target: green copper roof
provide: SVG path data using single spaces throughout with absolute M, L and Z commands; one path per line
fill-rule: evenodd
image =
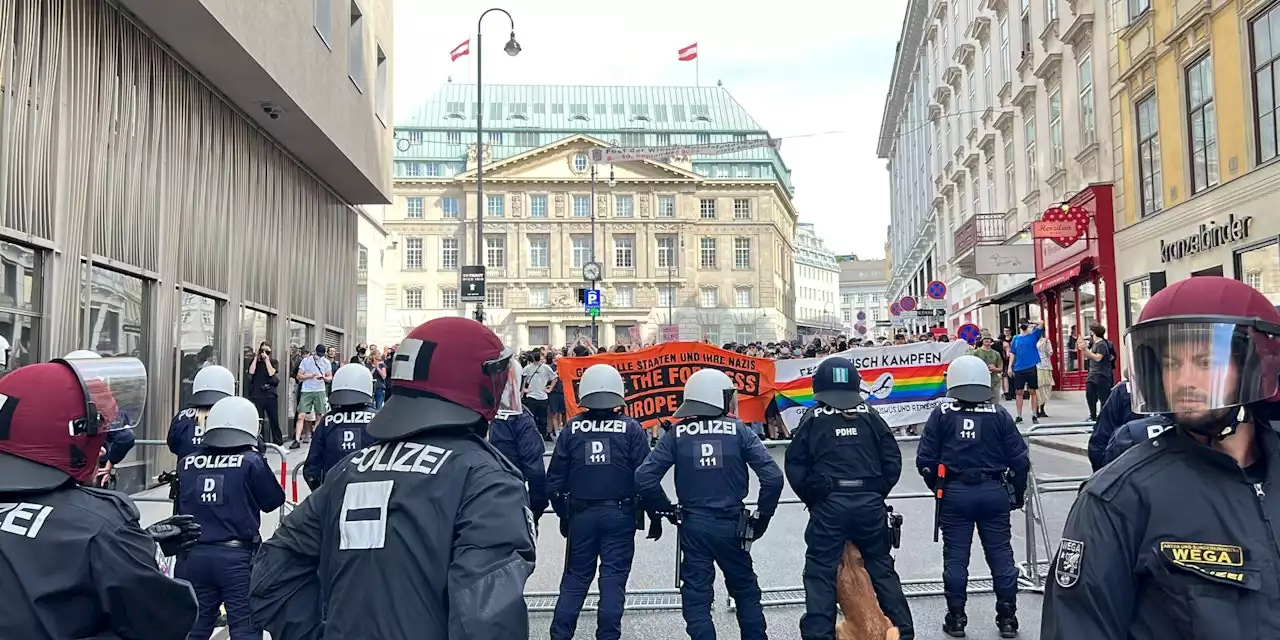
M 585 134 L 622 146 L 658 146 L 720 142 L 769 137 L 767 132 L 723 87 L 564 86 L 550 85 L 485 85 L 484 90 L 484 130 L 496 161 L 550 144 L 576 134 Z M 465 160 L 467 145 L 475 143 L 475 84 L 449 84 L 442 87 L 423 105 L 401 118 L 396 127 L 396 161 L 432 161 L 447 163 Z M 776 149 L 756 148 L 722 155 L 693 157 L 695 171 L 713 178 L 779 179 L 790 189 L 790 172 Z

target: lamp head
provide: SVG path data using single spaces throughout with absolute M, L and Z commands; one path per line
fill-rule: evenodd
M 512 31 L 509 40 L 503 50 L 510 56 L 516 56 L 521 52 L 522 48 L 515 38 L 514 31 Z

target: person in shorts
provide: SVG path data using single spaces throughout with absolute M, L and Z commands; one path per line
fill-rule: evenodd
M 313 353 L 303 358 L 298 369 L 297 378 L 301 384 L 301 392 L 298 405 L 298 413 L 295 426 L 295 438 L 290 448 L 297 449 L 303 440 L 305 423 L 309 420 L 313 422 L 328 411 L 326 385 L 332 378 L 332 364 L 325 356 L 327 350 L 324 344 L 317 344 Z
M 1022 423 L 1024 399 L 1030 398 L 1033 423 L 1038 423 L 1039 403 L 1036 393 L 1039 387 L 1038 376 L 1038 365 L 1040 361 L 1040 354 L 1037 344 L 1044 331 L 1042 321 L 1032 325 L 1023 321 L 1019 326 L 1019 335 L 1015 336 L 1009 345 L 1010 359 L 1009 369 L 1012 382 L 1012 390 L 1015 396 L 1017 415 L 1014 423 Z

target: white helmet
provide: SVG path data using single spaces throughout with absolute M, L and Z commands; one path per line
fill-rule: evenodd
M 690 375 L 684 387 L 683 402 L 673 415 L 677 417 L 719 417 L 731 413 L 736 413 L 737 407 L 736 389 L 732 380 L 724 373 L 717 369 L 703 368 Z
M 99 359 L 102 357 L 99 353 L 89 350 L 77 350 L 67 354 L 62 360 L 83 359 Z
M 211 407 L 220 400 L 235 395 L 236 382 L 233 374 L 227 368 L 217 365 L 210 365 L 199 370 L 193 380 L 192 385 L 192 396 L 189 402 L 194 407 Z
M 625 388 L 623 380 L 617 369 L 607 364 L 596 364 L 585 370 L 579 382 L 577 391 L 579 404 L 588 409 L 606 410 L 618 408 L 625 404 Z
M 334 406 L 346 406 L 370 404 L 374 402 L 374 383 L 371 371 L 362 364 L 351 363 L 342 366 L 334 374 L 332 378 L 332 391 L 329 397 L 330 404 Z
M 217 401 L 209 411 L 205 419 L 204 445 L 217 448 L 231 448 L 257 444 L 259 432 L 259 412 L 253 402 L 246 398 L 234 396 Z
M 979 403 L 990 402 L 994 396 L 994 390 L 991 384 L 991 373 L 986 362 L 976 356 L 966 355 L 955 359 L 948 367 L 946 374 L 946 383 L 948 396 L 964 402 Z

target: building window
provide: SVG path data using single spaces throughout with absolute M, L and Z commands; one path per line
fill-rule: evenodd
M 486 287 L 485 298 L 485 307 L 489 309 L 505 308 L 505 288 L 491 284 Z
M 1057 87 L 1050 92 L 1049 98 L 1050 136 L 1052 170 L 1057 171 L 1064 167 L 1064 159 L 1062 121 L 1061 88 Z
M 532 234 L 528 236 L 530 268 L 549 268 L 549 242 L 550 238 L 549 234 Z
M 487 195 L 486 200 L 486 215 L 493 217 L 504 217 L 504 195 Z
M 367 277 L 368 265 L 368 249 L 362 245 L 359 245 L 358 250 L 357 270 L 361 275 L 358 277 Z
M 530 287 L 527 306 L 531 308 L 546 308 L 549 303 L 549 291 L 547 287 Z M 531 342 L 531 344 L 545 344 L 545 342 Z
M 580 269 L 590 262 L 592 253 L 591 240 L 590 236 L 576 235 L 571 237 L 572 268 Z
M 105 357 L 120 355 L 132 355 L 147 363 L 150 323 L 147 319 L 150 311 L 150 289 L 143 279 L 102 267 L 81 264 L 81 277 L 89 279 L 90 298 L 88 304 L 88 319 L 84 315 L 86 308 L 81 307 L 81 348 L 97 352 Z
M 458 198 L 452 197 L 445 197 L 440 199 L 442 218 L 447 219 L 456 219 L 460 218 L 460 202 Z
M 422 197 L 415 196 L 406 198 L 406 217 L 412 219 L 419 219 L 423 218 L 424 206 L 424 198 Z
M 716 219 L 716 199 L 705 198 L 700 200 L 700 219 L 711 220 Z
M 581 173 L 587 171 L 589 164 L 588 158 L 586 154 L 579 153 L 573 157 L 573 167 L 575 171 Z
M 1272 35 L 1280 32 L 1280 5 L 1276 5 L 1251 24 L 1254 75 L 1253 86 L 1256 106 L 1258 163 L 1266 162 L 1278 156 L 1277 134 L 1280 130 L 1280 114 L 1277 83 L 1280 73 L 1280 39 Z
M 697 133 L 695 139 L 697 144 L 703 145 L 711 143 L 711 138 L 709 134 L 701 133 Z
M 986 157 L 984 175 L 987 204 L 987 208 L 991 211 L 996 211 L 997 207 L 995 199 L 995 182 L 996 178 L 995 167 L 995 157 Z M 976 202 L 975 204 L 975 212 L 978 210 Z
M 658 133 L 656 136 L 656 146 L 662 147 L 671 146 L 671 135 L 668 133 Z M 666 121 L 665 114 L 665 110 L 658 112 L 662 115 L 657 120 L 660 122 Z
M 634 268 L 634 247 L 635 237 L 632 235 L 615 235 L 613 238 L 614 242 L 615 264 L 616 268 L 624 268 L 629 269 Z
M 1091 54 L 1085 53 L 1078 62 L 1078 83 L 1079 89 L 1078 96 L 1080 107 L 1081 146 L 1087 146 L 1096 143 L 1096 120 L 1094 103 Z
M 1139 17 L 1150 9 L 1150 0 L 1128 0 L 1128 16 L 1130 22 Z
M 1190 65 L 1187 71 L 1187 84 L 1191 149 L 1192 193 L 1197 193 L 1218 184 L 1219 180 L 1219 170 L 1212 65 L 1212 56 L 1206 55 Z
M 702 287 L 700 291 L 700 305 L 704 308 L 714 308 L 718 306 L 718 291 L 716 287 Z
M 1058 19 L 1058 9 L 1057 4 L 1058 0 L 1045 0 L 1046 22 L 1051 22 Z
M 460 131 L 446 131 L 446 144 L 461 144 L 462 140 Z
M 1014 208 L 1017 201 L 1016 188 L 1015 145 L 1012 131 L 1004 137 L 1005 183 L 1006 199 L 1005 209 L 1010 210 Z
M 735 307 L 742 308 L 748 308 L 752 306 L 752 291 L 750 287 L 740 286 L 735 288 L 734 293 Z
M 529 345 L 534 346 L 550 346 L 550 326 L 528 326 L 529 338 Z
M 591 211 L 591 205 L 589 196 L 581 195 L 573 195 L 573 217 L 590 217 Z
M 739 198 L 733 200 L 733 211 L 735 220 L 751 220 L 751 203 L 750 199 L 743 198 Z
M 1125 284 L 1124 291 L 1127 317 L 1126 324 L 1130 326 L 1136 321 L 1151 295 L 1149 278 L 1145 277 L 1138 280 L 1131 281 Z
M 363 13 L 357 0 L 350 0 L 350 18 L 348 40 L 348 73 L 349 77 L 359 92 L 364 94 L 366 83 L 364 29 L 364 22 Z
M 704 269 L 715 269 L 717 264 L 717 242 L 715 237 L 704 237 L 700 239 L 700 267 Z
M 676 261 L 676 244 L 677 240 L 676 236 L 670 235 L 657 236 L 657 268 L 662 269 L 673 269 L 677 266 Z
M 441 238 L 441 270 L 457 270 L 459 262 L 459 244 L 457 238 L 449 237 Z
M 215 299 L 188 292 L 181 291 L 181 323 L 179 327 L 180 345 L 180 374 L 178 381 L 180 407 L 189 406 L 192 390 L 192 380 L 201 368 L 207 365 L 219 363 L 218 356 L 222 340 L 221 303 Z M 19 339 L 30 339 L 29 335 L 15 336 L 15 320 L 26 320 L 30 319 L 0 311 L 0 334 L 10 347 L 14 362 L 0 362 L 0 369 L 16 368 L 29 363 L 29 355 Z M 17 271 L 17 264 L 11 261 L 13 254 L 9 251 L 17 246 L 0 242 L 0 253 L 5 269 L 5 291 L 0 305 L 11 306 L 12 300 L 8 294 L 10 267 Z M 363 287 L 357 291 L 357 310 L 359 313 L 359 295 L 364 291 Z M 22 362 L 22 355 L 27 355 L 28 362 Z
M 734 237 L 734 269 L 751 269 L 751 239 L 744 237 Z
M 675 197 L 671 195 L 661 195 L 657 197 L 657 216 L 664 218 L 675 218 Z
M 380 44 L 375 44 L 376 60 L 375 113 L 385 128 L 388 120 L 389 94 L 389 62 L 386 54 Z
M 712 344 L 718 345 L 720 344 L 719 331 L 719 325 L 703 325 L 702 328 L 703 335 L 705 340 Z
M 407 237 L 405 240 L 405 270 L 419 270 L 423 269 L 424 260 L 423 249 L 423 240 L 419 237 Z
M 460 303 L 459 289 L 454 288 L 446 288 L 441 290 L 441 309 L 453 309 L 458 307 Z
M 1273 305 L 1280 305 L 1280 245 L 1273 241 L 1263 246 L 1241 251 L 1236 254 L 1235 267 L 1237 277 L 1267 297 Z
M 635 304 L 634 288 L 630 285 L 618 285 L 615 289 L 614 304 L 613 306 L 617 308 L 633 308 Z
M 955 205 L 958 212 L 958 218 L 962 220 L 966 217 L 967 209 L 967 200 L 966 196 L 967 190 L 965 182 L 960 182 L 955 184 Z
M 487 141 L 488 145 L 503 146 L 503 132 L 497 131 L 491 131 L 487 133 Z M 489 117 L 493 118 L 494 114 L 491 112 Z M 500 110 L 500 105 L 496 105 Z
M 671 307 L 675 305 L 675 285 L 661 284 L 658 287 L 659 296 L 658 305 L 664 307 Z
M 1007 15 L 1001 15 L 999 22 L 999 35 L 1001 62 L 1001 78 L 1002 84 L 1011 82 L 1011 58 L 1009 24 Z
M 975 175 L 972 180 L 970 192 L 971 194 L 971 209 L 974 215 L 977 215 L 980 211 L 980 193 L 978 179 L 976 175 Z
M 327 47 L 332 50 L 333 15 L 332 0 L 314 0 L 314 28 Z
M 405 288 L 405 309 L 418 310 L 423 308 L 423 296 L 422 289 L 417 287 Z
M 506 268 L 506 263 L 505 256 L 506 240 L 505 236 L 485 236 L 485 261 L 486 267 L 493 268 Z
M 1136 107 L 1137 117 L 1138 162 L 1140 193 L 1140 212 L 1142 216 L 1154 214 L 1162 208 L 1162 178 L 1156 98 L 1153 92 L 1138 102 Z
M 1025 159 L 1027 167 L 1027 193 L 1035 192 L 1038 188 L 1038 167 L 1036 149 L 1036 138 L 1035 117 L 1028 117 L 1026 121 L 1024 129 L 1025 142 L 1026 146 Z
M 991 75 L 991 67 L 992 63 L 990 45 L 984 43 L 981 50 L 982 62 L 982 90 L 984 106 L 988 106 L 996 104 L 993 98 Z
M 629 218 L 634 217 L 634 197 L 631 195 L 619 195 L 615 197 L 615 216 L 621 218 Z
M 532 195 L 530 198 L 530 217 L 539 218 L 544 218 L 548 217 L 548 197 L 545 195 Z

